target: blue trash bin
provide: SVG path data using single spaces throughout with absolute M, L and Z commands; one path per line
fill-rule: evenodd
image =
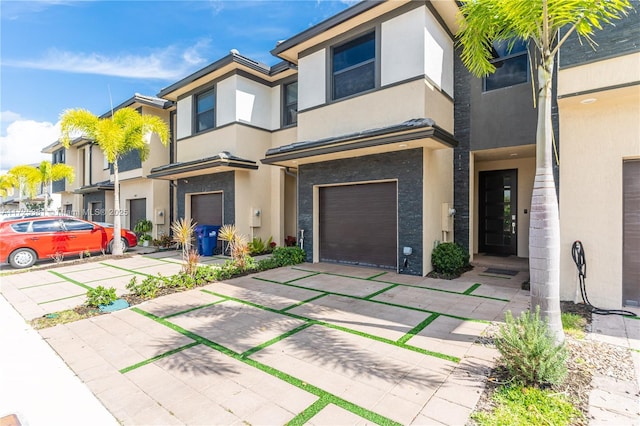
M 202 236 L 203 246 L 201 255 L 208 256 L 212 256 L 217 246 L 217 242 L 218 232 L 221 226 L 207 225 L 202 225 Z
M 197 225 L 194 230 L 194 231 L 196 235 L 196 245 L 197 251 L 199 255 L 204 255 L 204 230 L 206 225 Z

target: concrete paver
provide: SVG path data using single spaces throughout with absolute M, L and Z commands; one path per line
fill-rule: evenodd
M 93 403 L 103 404 L 117 421 L 124 425 L 235 424 L 282 424 L 304 417 L 308 424 L 369 424 L 392 421 L 402 424 L 464 424 L 477 402 L 498 351 L 475 342 L 488 324 L 475 320 L 501 321 L 509 308 L 517 315 L 528 306 L 528 292 L 520 290 L 521 273 L 509 279 L 482 275 L 478 270 L 452 281 L 400 275 L 384 270 L 327 264 L 305 264 L 273 270 L 154 299 L 125 310 L 39 331 L 43 337 L 92 393 Z M 180 270 L 180 252 L 169 251 L 23 273 L 2 277 L 2 293 L 26 319 L 81 303 L 85 286 L 114 286 L 122 292 L 132 276 L 169 275 Z M 605 378 L 594 382 L 596 389 L 592 395 L 593 425 L 616 420 L 628 425 L 637 400 L 623 389 L 637 389 L 638 383 L 610 383 Z M 640 345 L 637 319 L 595 319 L 592 338 L 639 349 Z M 0 400 L 0 415 L 20 406 L 14 399 Z M 39 423 L 30 406 L 23 414 L 30 424 L 65 424 L 56 422 Z M 224 257 L 201 258 L 203 264 L 223 263 Z M 113 417 L 108 419 L 78 424 L 111 424 Z M 613 397 L 616 404 L 601 402 Z

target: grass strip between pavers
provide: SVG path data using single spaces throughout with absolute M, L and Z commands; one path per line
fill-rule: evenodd
M 402 337 L 396 342 L 404 344 L 413 337 L 422 331 L 436 319 L 441 315 L 439 314 L 432 314 L 409 331 Z
M 99 262 L 103 265 L 120 270 L 129 272 L 129 273 L 147 276 L 148 277 L 157 277 L 157 275 L 148 274 L 146 273 L 118 266 L 106 263 L 107 262 Z
M 329 405 L 332 402 L 327 398 L 320 398 L 306 408 L 295 417 L 285 424 L 288 426 L 300 426 L 304 425 L 311 420 L 312 416 L 313 417 Z
M 138 368 L 149 364 L 161 359 L 172 355 L 200 344 L 199 342 L 192 342 L 192 343 L 179 347 L 164 353 L 158 355 L 125 368 L 118 371 L 123 374 Z
M 47 271 L 50 273 L 61 278 L 66 281 L 81 287 L 87 290 L 93 290 L 93 287 L 91 287 L 85 284 L 68 277 L 60 273 L 53 271 Z
M 43 287 L 45 286 L 59 284 L 67 282 L 65 281 L 55 281 L 57 282 L 52 282 L 50 283 L 33 285 L 19 288 L 15 287 L 19 290 L 29 289 L 34 288 Z
M 111 277 L 106 278 L 102 278 L 88 281 L 84 281 L 87 283 L 95 283 L 100 281 L 104 281 L 116 278 L 120 278 L 129 276 L 132 274 L 128 273 L 127 274 L 110 276 Z
M 373 293 L 363 297 L 365 299 L 370 299 L 385 292 L 394 288 L 398 286 L 400 284 L 393 284 L 389 286 L 377 291 Z
M 327 296 L 327 294 L 326 293 L 322 293 L 313 297 L 296 303 L 284 308 L 279 311 L 281 312 L 285 312 L 287 311 L 303 305 L 323 297 Z
M 362 337 L 391 345 L 415 352 L 458 363 L 460 362 L 460 358 L 449 355 L 431 351 L 404 343 L 400 343 L 396 341 L 349 328 L 324 321 L 318 320 L 287 312 L 282 312 L 262 305 L 214 292 L 203 288 L 201 291 L 209 294 L 228 299 L 228 300 L 254 307 L 263 310 L 311 323 Z M 443 314 L 435 314 L 439 316 Z
M 310 321 L 287 332 L 270 340 L 248 350 L 239 355 L 242 357 L 246 358 L 257 352 L 278 342 L 309 327 L 316 323 Z
M 169 318 L 185 314 L 194 311 L 212 306 L 226 301 L 227 300 L 223 299 L 214 302 L 198 306 L 181 311 L 170 314 L 162 317 L 163 318 Z
M 360 300 L 389 306 L 393 307 L 397 307 L 420 312 L 437 314 L 451 318 L 466 321 L 490 324 L 490 321 L 476 319 L 438 312 L 415 307 L 408 306 L 372 299 L 366 299 L 362 297 L 341 293 L 327 291 L 310 288 L 290 283 L 290 282 L 283 283 L 258 277 L 250 277 L 254 279 L 279 285 L 288 286 L 300 289 L 325 292 L 328 295 L 332 295 Z M 228 296 L 220 295 L 224 298 Z M 461 293 L 455 293 L 459 295 Z
M 486 299 L 506 302 L 510 302 L 510 300 L 488 296 L 469 294 L 443 289 L 431 287 L 421 286 L 403 283 L 396 283 L 392 281 L 374 279 L 375 277 L 364 278 L 333 273 L 325 272 L 318 272 L 313 275 L 323 274 L 359 280 L 377 282 L 387 284 L 415 288 L 428 290 L 451 294 L 462 295 L 473 297 Z M 314 272 L 312 271 L 300 268 L 292 267 L 292 269 L 304 272 Z M 285 282 L 289 283 L 295 280 Z M 303 278 L 298 278 L 297 280 Z
M 285 281 L 285 283 L 291 283 L 308 278 L 322 274 L 320 272 L 304 271 L 302 272 L 311 272 L 309 273 L 311 274 Z M 268 281 L 272 281 L 267 279 L 264 280 Z M 273 281 L 271 282 L 276 282 L 278 281 Z M 291 268 L 294 269 L 296 268 Z
M 482 285 L 480 283 L 476 283 L 463 292 L 463 294 L 468 295 L 472 293 L 474 291 Z
M 56 302 L 58 301 L 70 299 L 83 296 L 86 296 L 86 292 L 82 294 L 76 295 L 63 297 L 56 299 L 42 302 L 36 303 L 39 305 L 41 305 Z
M 386 274 L 388 273 L 386 272 L 383 272 L 376 274 L 372 276 L 366 278 L 366 280 L 374 280 L 374 279 Z
M 172 264 L 181 264 L 182 262 L 181 260 L 173 259 L 174 260 L 169 260 L 167 259 L 171 256 L 167 256 L 166 258 L 157 258 L 149 256 L 144 255 L 140 257 L 142 257 L 148 259 L 162 262 Z
M 181 334 L 191 338 L 195 341 L 230 357 L 262 371 L 288 383 L 323 399 L 327 399 L 334 404 L 379 425 L 396 425 L 400 426 L 401 424 L 381 415 L 366 409 L 332 394 L 322 389 L 307 383 L 293 376 L 255 360 L 244 357 L 240 354 L 224 346 L 196 334 L 166 320 L 135 307 L 130 310 L 164 325 Z

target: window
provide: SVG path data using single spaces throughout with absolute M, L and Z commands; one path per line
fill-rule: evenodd
M 509 41 L 503 41 L 495 42 L 493 54 L 494 58 L 491 62 L 496 68 L 496 72 L 484 78 L 484 91 L 489 91 L 527 82 L 529 77 L 528 51 L 526 42 L 522 40 L 517 40 L 509 50 Z
M 69 219 L 65 219 L 64 221 L 64 225 L 67 230 L 70 231 L 93 230 L 93 224 L 90 223 L 77 220 Z
M 64 156 L 65 150 L 64 149 L 60 149 L 60 150 L 54 152 L 52 156 L 52 164 L 61 164 L 65 162 L 65 160 Z
M 293 82 L 288 84 L 283 85 L 283 122 L 283 126 L 293 125 L 297 123 L 298 90 L 298 82 Z
M 31 222 L 20 222 L 18 223 L 12 224 L 11 227 L 14 231 L 19 232 L 27 232 L 29 228 L 29 226 Z
M 109 169 L 110 165 L 106 155 L 104 155 L 103 158 L 103 168 L 104 170 Z
M 375 70 L 376 66 L 375 53 L 376 48 L 375 43 L 375 31 L 367 34 L 333 49 L 332 58 L 332 95 L 333 99 L 339 99 L 375 88 Z
M 63 231 L 61 221 L 56 219 L 57 220 L 49 220 L 33 221 L 32 228 L 33 232 L 40 233 L 54 232 Z
M 201 132 L 205 130 L 213 128 L 215 124 L 215 94 L 213 89 L 201 94 L 196 97 L 196 132 Z

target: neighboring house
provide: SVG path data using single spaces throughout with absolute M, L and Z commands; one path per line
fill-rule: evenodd
M 152 169 L 149 177 L 170 182 L 175 186 L 177 217 L 186 217 L 201 225 L 235 224 L 242 233 L 251 237 L 260 237 L 266 240 L 271 236 L 281 246 L 286 235 L 296 235 L 296 177 L 282 169 L 261 165 L 259 161 L 273 144 L 289 143 L 296 140 L 296 116 L 297 84 L 295 68 L 285 62 L 270 67 L 247 58 L 232 50 L 227 56 L 162 90 L 158 95 L 176 104 L 175 131 L 176 141 L 175 155 L 171 161 Z
M 61 193 L 62 212 L 94 221 L 113 223 L 114 207 L 114 195 L 113 170 L 99 146 L 86 138 L 79 137 L 72 140 L 69 148 L 64 148 L 58 140 L 45 148 L 43 152 L 52 154 L 52 164 L 64 163 L 74 168 L 76 175 L 73 183 L 63 180 L 53 182 L 53 193 Z M 171 198 L 169 183 L 149 179 L 145 176 L 154 165 L 166 163 L 169 159 L 172 146 L 164 147 L 155 134 L 150 137 L 150 156 L 142 163 L 137 151 L 130 152 L 119 160 L 120 191 L 123 227 L 132 229 L 139 219 L 150 219 L 154 223 L 153 236 L 169 233 L 171 215 L 170 202 Z M 137 94 L 114 108 L 114 111 L 124 107 L 136 108 L 141 114 L 154 114 L 169 122 L 171 103 L 162 99 Z M 110 110 L 99 118 L 104 118 L 112 115 Z
M 595 51 L 585 42 L 572 37 L 560 50 L 553 113 L 555 131 L 554 168 L 559 193 L 561 237 L 561 299 L 582 302 L 578 282 L 577 268 L 572 258 L 572 245 L 577 239 L 583 243 L 588 263 L 587 289 L 591 302 L 600 307 L 618 308 L 622 305 L 640 306 L 640 167 L 640 9 L 637 4 L 629 16 L 595 33 L 594 39 L 598 44 Z M 484 79 L 472 78 L 456 54 L 455 95 L 455 137 L 459 144 L 455 149 L 455 240 L 470 249 L 471 254 L 513 255 L 528 258 L 530 205 L 536 164 L 535 159 L 536 115 L 529 52 L 524 44 L 517 43 L 509 53 L 502 44 L 494 46 L 497 72 Z

